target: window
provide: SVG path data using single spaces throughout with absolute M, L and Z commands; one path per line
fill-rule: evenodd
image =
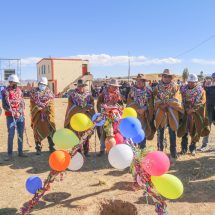
M 42 65 L 41 70 L 42 70 L 41 74 L 45 74 L 46 73 L 46 69 L 45 65 Z

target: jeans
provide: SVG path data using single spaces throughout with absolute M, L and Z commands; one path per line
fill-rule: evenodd
M 212 124 L 215 120 L 215 106 L 213 105 L 208 105 L 207 108 L 208 116 L 209 124 L 210 128 Z M 202 141 L 202 147 L 207 147 L 209 140 L 209 135 L 205 137 L 204 137 Z
M 8 155 L 12 155 L 13 153 L 13 143 L 15 132 L 15 128 L 17 128 L 18 142 L 18 153 L 21 154 L 23 150 L 23 135 L 24 131 L 25 121 L 24 117 L 21 116 L 20 118 L 16 119 L 15 120 L 15 124 L 12 116 L 9 116 L 5 119 L 7 120 L 8 136 Z
M 106 139 L 105 135 L 106 137 L 105 132 L 102 126 L 99 127 L 97 127 L 97 132 L 100 142 L 100 151 L 105 151 L 105 137 Z
M 170 149 L 171 155 L 175 155 L 176 153 L 176 132 L 172 130 L 170 126 L 168 126 L 169 135 L 170 139 Z M 158 142 L 157 146 L 159 151 L 163 151 L 164 147 L 164 128 L 160 128 L 162 127 L 158 128 Z

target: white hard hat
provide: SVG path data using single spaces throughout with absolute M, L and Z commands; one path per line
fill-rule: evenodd
M 19 83 L 19 79 L 17 75 L 13 74 L 8 77 L 8 81 L 11 82 Z
M 42 84 L 47 86 L 48 85 L 48 81 L 46 77 L 42 77 L 40 81 L 39 80 L 39 84 Z
M 198 78 L 196 74 L 189 74 L 187 81 L 188 82 L 198 82 Z

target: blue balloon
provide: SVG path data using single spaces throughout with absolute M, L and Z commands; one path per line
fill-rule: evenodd
M 132 138 L 133 142 L 137 144 L 141 143 L 145 138 L 145 134 L 144 130 L 141 130 L 137 136 Z
M 92 118 L 92 121 L 95 121 L 97 117 L 101 115 L 101 113 L 95 113 Z M 96 123 L 96 126 L 103 126 L 105 122 L 105 118 L 104 120 L 99 121 L 101 122 Z
M 137 118 L 133 117 L 127 117 L 123 119 L 122 119 L 119 125 L 119 129 L 121 134 L 125 137 L 128 138 L 132 138 L 138 136 L 139 133 L 142 128 L 140 121 Z
M 32 176 L 28 178 L 26 182 L 26 188 L 28 191 L 29 192 L 32 194 L 34 194 L 38 191 L 37 190 L 42 188 L 42 180 L 37 176 Z

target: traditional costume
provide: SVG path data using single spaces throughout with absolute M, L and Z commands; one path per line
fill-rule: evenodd
M 20 88 L 16 86 L 19 82 L 19 78 L 15 75 L 11 75 L 8 79 L 10 85 L 3 90 L 2 93 L 2 101 L 3 109 L 5 110 L 5 114 L 7 122 L 8 134 L 8 157 L 4 160 L 10 160 L 12 159 L 13 151 L 13 141 L 15 133 L 15 129 L 17 128 L 18 140 L 18 153 L 20 157 L 25 157 L 27 156 L 23 154 L 23 136 L 25 124 L 24 112 L 25 106 L 22 92 Z
M 142 125 L 142 127 L 145 132 L 146 137 L 139 145 L 142 150 L 144 148 L 146 143 L 146 139 L 151 140 L 153 139 L 156 130 L 153 122 L 154 120 L 154 112 L 153 95 L 151 87 L 147 86 L 144 86 L 140 88 L 137 86 L 133 86 L 135 87 L 132 87 L 128 96 L 127 105 L 128 107 L 132 107 L 133 108 L 137 111 L 138 117 Z M 142 82 L 148 81 L 144 78 L 146 77 L 142 74 L 138 74 L 138 76 L 133 80 L 140 81 L 144 81 Z
M 95 114 L 94 105 L 94 99 L 91 94 L 87 91 L 81 92 L 79 89 L 79 87 L 85 87 L 88 85 L 84 84 L 83 80 L 78 80 L 77 87 L 76 89 L 72 91 L 68 99 L 68 105 L 65 118 L 64 127 L 68 128 L 72 130 L 73 130 L 70 125 L 70 121 L 73 115 L 77 113 L 83 113 L 85 114 L 91 119 L 94 114 Z M 89 136 L 83 146 L 84 148 L 84 152 L 85 156 L 88 156 L 89 148 L 89 141 L 90 137 Z M 82 132 L 78 132 L 74 131 L 79 137 L 79 139 L 82 135 Z
M 199 82 L 198 84 L 198 77 L 194 74 L 190 74 L 188 78 L 188 84 L 182 86 L 181 89 L 182 98 L 183 104 L 185 111 L 185 113 L 179 127 L 178 132 L 178 137 L 182 137 L 182 144 L 181 142 L 182 152 L 180 153 L 184 154 L 187 152 L 188 140 L 188 134 L 190 134 L 191 138 L 191 143 L 189 147 L 190 152 L 194 155 L 195 155 L 196 147 L 196 142 L 198 142 L 200 138 L 208 135 L 210 131 L 208 125 L 208 120 L 206 106 L 206 101 L 205 92 L 203 88 Z M 192 89 L 189 85 L 189 82 L 197 83 L 196 84 Z
M 168 127 L 170 139 L 170 152 L 172 157 L 175 158 L 177 157 L 176 144 L 176 132 L 179 126 L 179 124 L 180 114 L 183 113 L 183 108 L 182 108 L 180 92 L 179 87 L 172 79 L 175 76 L 167 69 L 165 69 L 163 73 L 159 76 L 162 76 L 162 80 L 158 82 L 158 84 L 154 89 L 153 93 L 154 97 L 155 122 L 156 129 L 158 130 L 158 150 L 163 151 L 164 145 L 164 131 L 166 127 Z M 168 84 L 163 81 L 163 78 L 167 78 L 171 78 L 171 80 Z
M 100 113 L 105 113 L 107 116 L 106 122 L 104 126 L 102 127 L 98 127 L 97 130 L 100 141 L 100 151 L 99 155 L 103 155 L 105 150 L 105 140 L 111 140 L 118 131 L 118 123 L 121 117 L 121 110 L 123 107 L 123 103 L 121 95 L 119 89 L 120 86 L 117 80 L 113 79 L 111 79 L 107 85 L 107 86 L 103 88 L 103 90 L 98 98 L 97 105 L 97 111 Z
M 36 147 L 35 147 L 38 156 L 41 152 L 42 148 L 41 141 L 47 138 L 49 143 L 49 148 L 50 152 L 54 152 L 54 144 L 52 139 L 53 135 L 56 130 L 55 125 L 55 117 L 54 100 L 54 96 L 53 94 L 48 87 L 47 88 L 48 82 L 47 80 L 44 76 L 39 83 L 37 88 L 33 89 L 30 94 L 30 102 L 31 122 L 31 126 L 33 130 Z

